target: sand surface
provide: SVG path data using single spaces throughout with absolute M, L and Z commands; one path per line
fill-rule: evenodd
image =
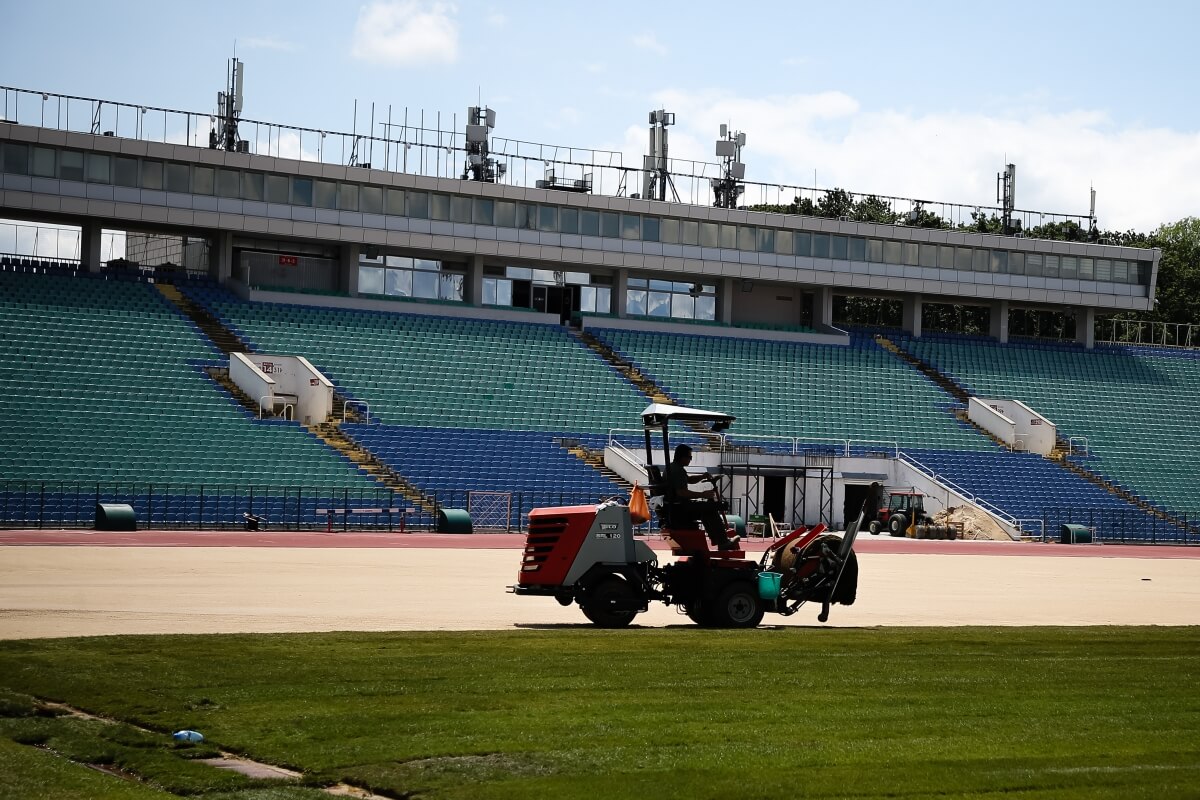
M 0 639 L 147 633 L 290 632 L 345 630 L 501 630 L 528 627 L 588 624 L 576 606 L 563 608 L 552 599 L 509 595 L 504 588 L 516 580 L 519 549 L 216 547 L 25 546 L 0 547 Z M 1200 625 L 1200 558 L 999 556 L 974 551 L 970 554 L 893 553 L 860 552 L 859 600 L 852 606 L 833 606 L 829 626 L 1063 625 Z M 655 627 L 691 623 L 672 608 L 655 603 L 634 624 Z M 768 613 L 763 625 L 815 626 L 819 606 L 807 606 L 790 618 Z

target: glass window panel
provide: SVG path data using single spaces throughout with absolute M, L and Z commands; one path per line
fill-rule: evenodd
M 29 170 L 29 145 L 9 142 L 3 145 L 3 171 L 13 174 L 26 175 Z M 82 162 L 82 153 L 78 153 L 80 159 Z M 74 180 L 81 180 L 81 178 L 70 178 Z
M 384 293 L 384 269 L 380 267 L 359 266 L 358 291 L 365 294 L 374 294 L 378 295 Z
M 601 212 L 601 237 L 617 238 L 620 234 L 620 215 L 616 213 L 606 212 Z
M 652 279 L 648 281 L 650 290 L 666 291 L 669 292 L 674 289 L 674 283 L 670 281 L 656 279 Z
M 192 168 L 192 191 L 194 194 L 211 195 L 215 192 L 215 170 L 210 167 L 197 166 Z
M 866 239 L 859 237 L 851 237 L 849 240 L 849 259 L 861 262 L 866 260 L 866 251 L 867 243 Z
M 497 278 L 485 277 L 482 284 L 482 296 L 481 300 L 483 305 L 496 305 Z
M 596 313 L 611 313 L 611 289 L 608 287 L 597 287 L 596 292 Z
M 870 262 L 881 263 L 883 260 L 883 244 L 882 240 L 874 239 L 870 239 L 867 243 L 867 260 Z
M 352 183 L 339 183 L 337 187 L 338 192 L 337 203 L 337 209 L 344 211 L 359 211 L 359 185 Z
M 902 250 L 901 243 L 897 241 L 883 240 L 883 262 L 891 264 L 898 264 L 902 263 Z
M 532 276 L 532 270 L 527 267 L 508 267 L 506 270 L 507 277 L 519 280 L 530 280 Z
M 756 235 L 757 251 L 764 253 L 775 253 L 775 242 L 776 230 L 768 228 L 758 228 Z
M 947 270 L 955 269 L 955 247 L 943 245 L 938 247 L 938 267 Z
M 647 280 L 643 278 L 636 278 L 630 277 L 627 282 L 629 287 L 640 288 L 646 288 L 648 284 Z
M 990 253 L 990 271 L 994 273 L 1003 273 L 1007 272 L 1007 251 L 993 250 Z
M 646 216 L 642 218 L 642 237 L 643 241 L 652 242 L 658 242 L 660 239 L 660 220 L 658 217 Z
M 974 271 L 985 272 L 990 271 L 991 263 L 990 249 L 980 249 L 974 250 L 973 255 L 974 259 L 973 264 Z
M 1090 280 L 1094 279 L 1094 260 L 1090 258 L 1078 258 L 1078 278 L 1082 280 Z M 1066 270 L 1064 269 L 1064 277 L 1070 277 L 1065 274 Z
M 439 274 L 435 272 L 418 272 L 412 272 L 413 278 L 413 296 L 418 298 L 427 299 L 438 299 L 439 293 Z
M 720 224 L 718 227 L 719 232 L 718 241 L 718 246 L 725 249 L 736 249 L 737 243 L 737 226 L 730 224 Z
M 831 237 L 830 244 L 831 242 L 830 257 L 834 259 L 847 260 L 849 253 L 849 242 L 847 237 L 835 235 Z
M 627 293 L 626 313 L 631 315 L 640 316 L 646 315 L 647 311 L 646 306 L 647 300 L 646 291 L 642 289 L 629 289 Z
M 487 198 L 474 198 L 472 206 L 472 220 L 475 224 L 491 226 L 494 224 L 495 206 L 495 201 Z
M 463 295 L 464 275 L 457 273 L 445 273 L 441 275 L 439 287 L 440 299 L 454 301 L 462 301 Z
M 509 306 L 513 306 L 513 281 L 505 279 L 497 281 L 497 292 L 496 301 L 498 305 Z
M 440 271 L 442 268 L 442 263 L 437 260 L 413 258 L 413 265 L 416 270 L 435 271 Z
M 590 236 L 600 236 L 600 216 L 598 211 L 582 210 L 580 214 L 580 234 Z
M 266 175 L 266 201 L 270 203 L 290 203 L 290 183 L 288 178 L 284 176 L 272 175 Z
M 558 207 L 550 205 L 542 205 L 538 207 L 538 229 L 542 231 L 551 232 L 558 232 Z
M 359 260 L 360 264 L 379 264 L 381 265 L 385 263 L 385 257 L 376 250 L 374 256 L 368 255 L 365 251 L 359 253 Z
M 89 153 L 87 156 L 87 182 L 104 183 L 111 183 L 111 160 L 109 155 L 97 153 Z M 209 172 L 211 176 L 212 171 L 210 168 Z
M 669 317 L 671 312 L 670 299 L 672 295 L 668 292 L 660 292 L 652 291 L 648 293 L 647 302 L 647 315 L 653 317 Z
M 57 164 L 56 149 L 42 147 L 32 147 L 31 175 L 52 178 L 57 176 Z M 134 174 L 136 179 L 136 160 L 130 159 L 122 159 L 126 161 L 133 161 L 135 166 Z M 135 184 L 121 184 L 125 185 L 137 185 Z
M 678 319 L 693 319 L 695 314 L 695 299 L 687 294 L 671 294 L 671 316 Z
M 118 156 L 114 158 L 114 166 L 113 181 L 115 185 L 129 187 L 136 187 L 138 184 L 138 161 L 134 158 Z
M 919 263 L 919 248 L 918 243 L 910 242 L 902 242 L 903 258 L 903 264 L 916 267 Z
M 1009 254 L 1008 262 L 1008 270 L 1010 274 L 1021 275 L 1025 274 L 1025 253 L 1014 252 Z
M 714 223 L 699 223 L 699 244 L 703 247 L 716 248 L 719 243 L 719 237 L 718 226 Z
M 406 191 L 406 200 L 407 216 L 414 218 L 423 219 L 429 218 L 429 194 L 425 192 Z
M 533 283 L 536 283 L 549 285 L 557 283 L 557 278 L 554 270 L 542 269 L 531 269 Z
M 1044 260 L 1044 276 L 1052 278 L 1058 278 L 1060 271 L 1060 258 L 1056 255 L 1045 255 Z
M 596 311 L 596 292 L 594 287 L 588 286 L 583 286 L 580 290 L 580 311 L 591 313 Z
M 923 267 L 933 268 L 937 267 L 938 250 L 936 245 L 930 244 L 920 244 L 920 248 L 919 265 Z
M 620 236 L 624 239 L 641 239 L 641 220 L 639 215 L 621 214 L 621 221 Z
M 774 232 L 775 246 L 774 252 L 783 255 L 790 255 L 794 254 L 794 240 L 792 231 L 779 230 Z
M 973 252 L 971 248 L 961 247 L 957 247 L 955 253 L 955 269 L 962 271 L 970 271 L 972 268 L 973 256 Z
M 682 221 L 680 227 L 680 243 L 684 245 L 690 245 L 695 246 L 699 244 L 700 236 L 700 224 L 696 221 Z
M 1028 275 L 1040 277 L 1043 273 L 1043 254 L 1026 254 L 1026 270 Z
M 1069 256 L 1064 256 L 1060 258 L 1059 277 L 1066 279 L 1075 279 L 1079 277 L 1079 261 L 1077 257 Z
M 308 178 L 293 177 L 291 180 L 292 188 L 291 204 L 308 207 L 312 206 L 313 196 L 313 180 Z
M 174 192 L 186 193 L 191 191 L 190 180 L 190 172 L 189 165 L 168 162 L 166 166 L 166 187 L 167 191 Z
M 388 255 L 385 259 L 387 266 L 392 267 L 400 267 L 408 269 L 412 269 L 414 266 L 413 258 L 409 257 Z
M 455 195 L 451 197 L 450 202 L 451 204 L 450 215 L 452 222 L 467 224 L 472 222 L 472 198 L 468 197 Z
M 385 213 L 389 215 L 398 216 L 404 216 L 406 213 L 406 202 L 405 191 L 401 189 L 386 189 L 384 194 L 385 206 Z
M 84 181 L 83 162 L 83 153 L 78 151 L 65 150 L 59 152 L 59 178 L 65 180 Z M 8 163 L 10 156 L 13 151 L 14 145 L 10 144 L 5 148 L 5 159 Z M 19 159 L 20 164 L 25 164 L 27 156 Z M 28 152 L 25 146 L 21 144 L 22 152 Z M 26 167 L 22 166 L 20 174 L 24 174 Z M 6 171 L 14 172 L 6 164 Z
M 1095 259 L 1095 280 L 1100 281 L 1112 281 L 1112 262 L 1108 259 Z
M 240 173 L 234 170 L 218 169 L 217 174 L 217 185 L 216 187 L 218 196 L 226 198 L 239 198 L 241 182 L 240 177 Z
M 429 218 L 433 220 L 444 221 L 448 221 L 450 217 L 450 199 L 449 195 L 440 193 L 430 193 L 429 198 Z
M 753 252 L 757 251 L 757 233 L 755 227 L 751 226 L 737 226 L 737 249 L 745 251 Z
M 1112 270 L 1112 281 L 1119 283 L 1125 283 L 1129 282 L 1130 274 L 1128 267 L 1128 262 L 1121 260 L 1114 260 Z
M 812 234 L 812 256 L 816 258 L 829 258 L 830 237 L 828 234 Z
M 388 295 L 404 297 L 412 297 L 412 292 L 413 272 L 409 270 L 389 269 L 387 272 L 387 283 L 386 290 Z
M 380 214 L 384 213 L 384 191 L 381 187 L 371 186 L 362 186 L 359 193 L 360 209 L 362 212 L 372 214 Z
M 574 208 L 563 207 L 559 209 L 559 229 L 562 234 L 579 234 L 579 210 Z
M 715 320 L 715 297 L 711 295 L 703 295 L 695 299 L 695 318 L 699 320 L 705 320 L 710 321 Z
M 659 241 L 670 244 L 676 244 L 680 243 L 680 220 L 663 218 L 660 222 L 659 227 Z
M 516 228 L 531 230 L 535 227 L 536 219 L 536 206 L 528 204 L 517 203 L 516 208 Z
M 262 173 L 248 172 L 240 172 L 241 186 L 241 196 L 243 200 L 260 201 L 265 201 L 265 175 Z
M 501 227 L 516 228 L 516 203 L 507 201 L 497 201 L 495 204 L 495 212 L 494 217 L 496 226 Z

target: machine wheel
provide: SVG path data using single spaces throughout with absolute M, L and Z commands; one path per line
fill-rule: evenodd
M 891 536 L 896 537 L 901 537 L 906 535 L 906 530 L 908 526 L 908 522 L 904 514 L 895 514 L 889 519 L 888 528 Z
M 695 623 L 701 627 L 713 627 L 713 622 L 711 618 L 711 614 L 702 606 L 697 607 L 689 606 L 685 608 L 686 615 Z
M 868 525 L 868 530 L 871 535 L 878 535 L 881 530 L 881 523 L 877 520 L 872 520 Z
M 762 621 L 765 610 L 756 588 L 752 583 L 739 580 L 729 585 L 719 594 L 715 605 L 712 610 L 715 623 L 718 627 L 741 628 L 754 628 Z
M 637 611 L 614 610 L 613 603 L 627 604 L 637 599 L 634 590 L 626 581 L 614 576 L 602 579 L 588 594 L 588 598 L 580 603 L 581 609 L 586 618 L 597 626 L 603 628 L 619 628 L 628 626 L 637 615 Z

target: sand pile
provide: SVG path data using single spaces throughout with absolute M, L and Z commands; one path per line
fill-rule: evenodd
M 988 514 L 976 508 L 964 505 L 948 508 L 934 515 L 933 519 L 937 524 L 961 526 L 962 538 L 969 539 L 988 539 L 1008 541 L 1011 537 Z

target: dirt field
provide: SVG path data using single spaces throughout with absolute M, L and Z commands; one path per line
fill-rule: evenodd
M 164 533 L 158 540 L 144 533 L 99 540 L 85 533 L 15 535 L 7 531 L 0 539 L 0 639 L 145 633 L 285 632 L 345 630 L 473 630 L 587 624 L 577 607 L 563 608 L 549 598 L 515 597 L 504 590 L 516 577 L 520 537 L 364 536 L 238 539 L 234 547 L 218 534 Z M 1133 548 L 955 542 L 923 543 L 866 538 L 858 545 L 861 573 L 857 604 L 832 608 L 830 626 L 1056 625 L 1200 625 L 1200 552 L 1179 548 Z M 671 608 L 656 604 L 636 622 L 645 626 L 691 624 Z M 768 614 L 763 625 L 816 626 L 817 607 L 806 607 L 790 618 Z

